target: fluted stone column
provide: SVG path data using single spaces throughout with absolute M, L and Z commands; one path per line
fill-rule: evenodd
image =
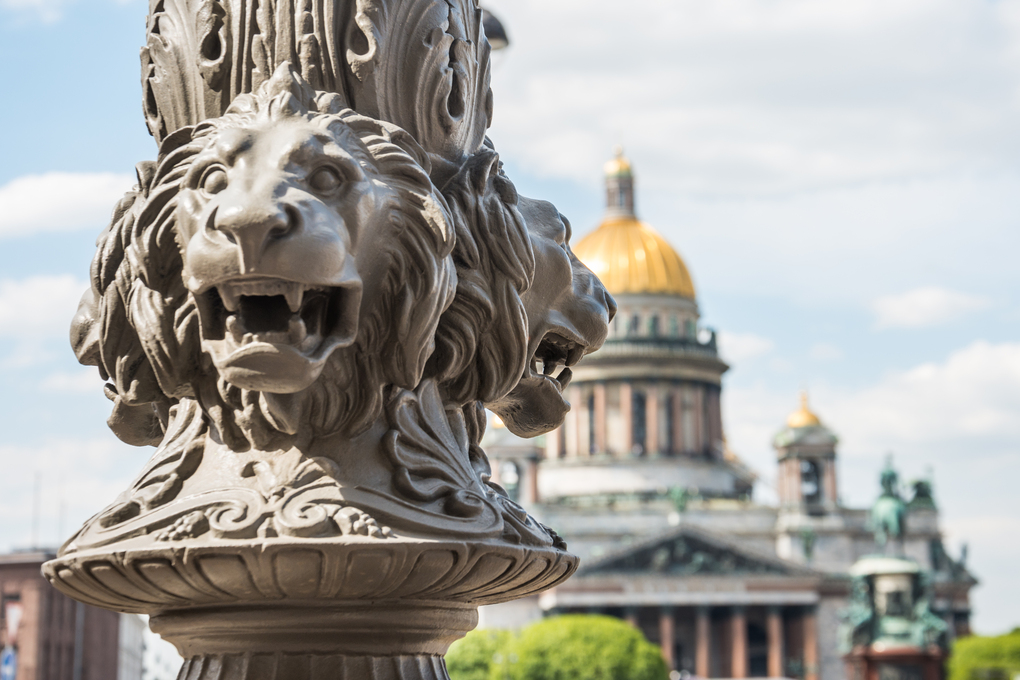
M 683 391 L 678 387 L 672 387 L 671 392 L 673 397 L 672 402 L 672 425 L 673 449 L 672 453 L 680 454 L 685 452 L 683 425 Z
M 593 386 L 594 396 L 594 421 L 595 444 L 594 449 L 599 454 L 603 454 L 607 451 L 606 428 L 607 415 L 606 392 L 606 385 L 603 383 L 597 383 Z
M 646 421 L 646 434 L 647 454 L 657 454 L 661 452 L 662 444 L 659 437 L 660 395 L 659 387 L 653 384 L 648 387 L 646 395 L 646 407 L 645 411 Z
M 564 424 L 565 434 L 566 456 L 569 458 L 576 458 L 579 454 L 580 443 L 579 432 L 581 425 L 577 410 L 572 408 L 566 415 Z M 568 387 L 568 399 L 572 405 L 579 402 L 581 393 L 579 388 L 575 386 Z
M 768 652 L 767 660 L 768 676 L 772 678 L 778 678 L 784 675 L 783 663 L 784 651 L 783 626 L 782 612 L 780 607 L 774 606 L 768 608 L 767 617 L 767 630 Z
M 710 608 L 706 606 L 698 606 L 696 612 L 696 638 L 695 661 L 695 674 L 702 678 L 707 678 L 710 674 L 711 636 L 711 629 Z
M 817 615 L 815 609 L 812 607 L 805 610 L 803 617 L 803 634 L 804 646 L 803 655 L 805 680 L 819 680 L 819 655 L 818 644 Z
M 746 678 L 748 671 L 747 621 L 745 607 L 737 606 L 732 609 L 730 622 L 731 626 L 731 677 L 739 679 Z
M 660 629 L 660 644 L 663 656 L 669 669 L 675 668 L 674 650 L 675 648 L 675 624 L 673 607 L 665 606 L 660 609 L 659 631 Z

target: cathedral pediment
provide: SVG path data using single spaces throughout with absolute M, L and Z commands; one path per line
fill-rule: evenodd
M 818 575 L 814 570 L 764 553 L 750 550 L 711 532 L 691 527 L 684 527 L 588 562 L 581 566 L 578 576 L 655 574 L 681 576 L 795 576 Z

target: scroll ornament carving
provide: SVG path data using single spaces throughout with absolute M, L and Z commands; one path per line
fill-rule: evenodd
M 519 435 L 536 435 L 560 425 L 569 405 L 564 398 L 572 364 L 602 344 L 616 305 L 569 248 L 569 224 L 551 204 L 519 196 L 484 133 L 492 113 L 487 46 L 474 0 L 153 0 L 142 58 L 146 121 L 159 146 L 158 158 L 137 165 L 138 185 L 124 196 L 97 242 L 90 283 L 72 323 L 71 344 L 80 362 L 97 367 L 113 405 L 108 424 L 121 440 L 156 450 L 129 489 L 70 538 L 44 572 L 58 589 L 96 606 L 152 614 L 154 626 L 191 658 L 181 677 L 241 677 L 267 653 L 284 654 L 304 668 L 376 668 L 380 678 L 443 678 L 442 663 L 425 662 L 475 625 L 477 606 L 535 594 L 567 578 L 578 566 L 562 540 L 495 486 L 481 443 L 487 404 Z M 407 664 L 374 658 L 406 655 Z

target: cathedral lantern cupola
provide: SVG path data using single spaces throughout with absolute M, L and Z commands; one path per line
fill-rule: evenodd
M 615 157 L 606 163 L 604 169 L 606 184 L 606 194 L 607 216 L 635 217 L 634 191 L 633 174 L 630 162 L 623 155 L 622 147 L 617 146 L 615 150 Z
M 839 440 L 810 408 L 807 393 L 801 393 L 801 407 L 790 414 L 784 428 L 775 436 L 774 445 L 778 455 L 778 492 L 781 508 L 803 512 L 807 514 L 824 514 L 835 509 L 838 504 L 838 493 L 836 469 L 836 446 Z

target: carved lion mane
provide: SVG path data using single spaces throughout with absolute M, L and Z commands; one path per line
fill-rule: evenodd
M 321 435 L 342 431 L 353 435 L 364 430 L 381 414 L 386 385 L 413 388 L 421 379 L 440 317 L 452 299 L 457 278 L 450 255 L 454 240 L 446 202 L 429 181 L 427 156 L 409 135 L 395 126 L 347 110 L 339 94 L 313 91 L 286 63 L 255 94 L 238 96 L 225 115 L 176 132 L 163 141 L 158 162 L 139 165 L 139 185 L 117 205 L 111 225 L 101 234 L 91 272 L 92 290 L 86 293 L 72 328 L 72 342 L 81 362 L 98 366 L 116 408 L 110 426 L 129 443 L 157 443 L 166 429 L 171 407 L 183 399 L 197 399 L 227 445 L 236 450 L 298 431 Z M 199 154 L 214 147 L 226 132 L 242 130 L 254 136 L 274 125 L 295 122 L 314 127 L 318 136 L 328 136 L 355 159 L 372 187 L 381 187 L 371 225 L 385 233 L 359 235 L 361 242 L 376 240 L 370 272 L 362 272 L 365 304 L 359 306 L 356 333 L 348 344 L 332 351 L 313 386 L 293 394 L 267 394 L 230 384 L 218 372 L 203 347 L 200 306 L 183 277 L 187 250 L 178 225 L 188 172 Z M 151 425 L 117 427 L 128 418 L 121 413 L 142 407 Z M 337 210 L 337 230 L 356 219 Z M 356 261 L 361 251 L 352 249 Z
M 518 195 L 513 184 L 502 172 L 498 154 L 489 147 L 484 147 L 468 159 L 457 174 L 444 186 L 443 191 L 455 218 L 456 240 L 453 256 L 457 272 L 457 295 L 442 317 L 436 334 L 436 350 L 429 364 L 429 372 L 438 376 L 445 400 L 452 406 L 462 406 L 475 401 L 488 402 L 502 397 L 515 387 L 525 370 L 527 358 L 528 319 L 521 296 L 530 286 L 535 275 L 535 259 L 526 225 L 517 207 Z

